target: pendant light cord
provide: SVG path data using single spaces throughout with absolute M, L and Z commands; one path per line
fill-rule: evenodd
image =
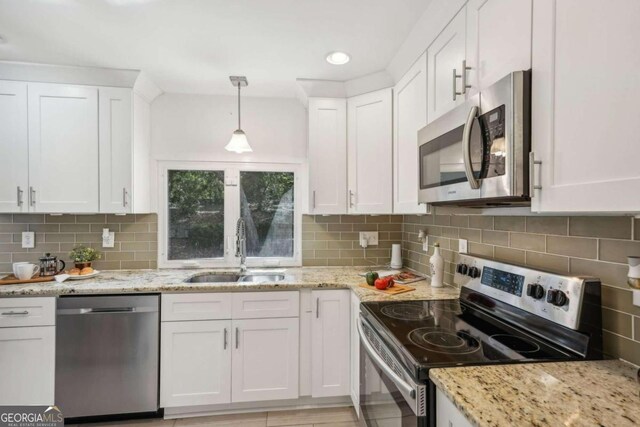
M 241 97 L 240 96 L 241 84 L 242 83 L 238 82 L 238 129 L 241 130 L 241 117 L 240 102 Z

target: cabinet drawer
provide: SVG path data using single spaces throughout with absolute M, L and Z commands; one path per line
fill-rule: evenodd
M 23 298 L 4 298 L 0 299 L 0 327 L 46 326 L 51 326 L 55 325 L 56 297 L 25 297 Z
M 233 294 L 232 313 L 233 319 L 270 318 L 295 317 L 299 317 L 299 291 L 278 291 L 276 292 L 261 292 L 241 293 Z
M 188 293 L 184 294 L 163 294 L 161 300 L 161 321 L 209 320 L 226 319 L 231 319 L 231 294 L 225 293 Z

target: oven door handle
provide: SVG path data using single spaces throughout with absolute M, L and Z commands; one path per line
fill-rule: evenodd
M 472 189 L 480 189 L 480 181 L 475 178 L 472 167 L 470 149 L 471 131 L 477 116 L 478 110 L 478 106 L 473 106 L 470 110 L 464 127 L 462 144 L 463 142 L 463 153 L 465 173 L 467 179 Z
M 378 354 L 367 339 L 362 330 L 362 320 L 358 320 L 357 324 L 357 328 L 360 339 L 367 353 L 376 364 L 399 388 L 403 390 L 411 396 L 414 400 L 416 396 L 416 389 L 413 387 L 397 375 Z

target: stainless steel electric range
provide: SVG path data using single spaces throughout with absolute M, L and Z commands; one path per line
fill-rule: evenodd
M 602 359 L 602 339 L 600 285 L 599 279 L 559 275 L 461 254 L 454 281 L 462 288 L 459 300 L 366 302 L 361 304 L 358 331 L 360 335 L 360 396 L 361 424 L 368 426 L 435 426 L 435 386 L 429 380 L 429 369 L 434 368 L 471 365 Z

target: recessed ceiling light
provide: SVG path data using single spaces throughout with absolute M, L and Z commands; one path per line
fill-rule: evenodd
M 328 62 L 333 65 L 343 65 L 349 62 L 350 61 L 350 57 L 347 53 L 338 51 L 337 51 L 329 53 L 326 58 L 327 62 Z

